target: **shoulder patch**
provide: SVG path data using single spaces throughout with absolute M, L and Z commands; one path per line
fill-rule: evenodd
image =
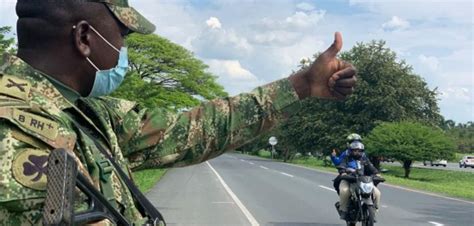
M 27 100 L 30 91 L 31 85 L 27 80 L 24 80 L 13 76 L 7 75 L 3 75 L 1 79 L 0 80 L 0 93 L 10 96 L 18 98 L 22 100 Z
M 47 177 L 46 173 L 47 167 L 47 162 L 49 154 L 49 151 L 38 149 L 25 149 L 18 154 L 17 154 L 14 160 L 13 159 L 12 170 L 13 176 L 17 182 L 23 185 L 23 186 L 37 190 L 46 190 Z
M 14 120 L 25 128 L 37 133 L 51 140 L 57 139 L 58 131 L 58 127 L 59 127 L 58 123 L 43 117 L 16 109 L 13 109 L 12 114 Z

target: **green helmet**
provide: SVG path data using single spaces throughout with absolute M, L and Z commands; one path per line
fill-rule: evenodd
M 353 142 L 354 141 L 362 141 L 362 139 L 360 135 L 355 133 L 351 133 L 353 134 L 348 135 L 346 139 L 348 143 L 349 144 Z

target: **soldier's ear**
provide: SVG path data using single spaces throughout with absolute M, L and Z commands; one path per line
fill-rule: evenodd
M 90 56 L 91 52 L 91 47 L 90 49 L 92 36 L 92 31 L 88 22 L 83 20 L 74 25 L 73 28 L 73 32 L 74 44 L 80 55 L 81 55 L 85 58 Z

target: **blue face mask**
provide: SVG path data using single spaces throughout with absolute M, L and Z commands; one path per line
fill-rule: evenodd
M 90 28 L 112 48 L 119 53 L 119 57 L 117 65 L 113 68 L 108 70 L 101 70 L 88 58 L 85 59 L 97 70 L 93 87 L 88 97 L 97 97 L 107 95 L 111 93 L 118 88 L 123 81 L 128 69 L 129 64 L 127 48 L 123 47 L 119 50 L 109 42 L 95 29 L 91 26 Z

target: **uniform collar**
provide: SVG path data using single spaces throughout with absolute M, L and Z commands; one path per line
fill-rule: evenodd
M 48 79 L 55 87 L 68 101 L 72 103 L 76 103 L 76 102 L 81 96 L 79 93 L 63 83 L 46 74 L 42 73 L 42 75 Z

